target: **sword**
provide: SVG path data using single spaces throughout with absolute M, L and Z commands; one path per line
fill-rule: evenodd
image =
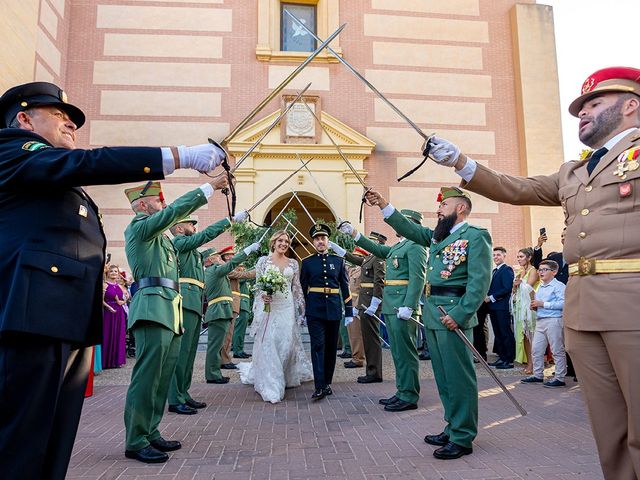
M 294 191 L 292 191 L 292 195 L 296 198 L 298 202 L 302 207 L 305 212 L 308 216 L 311 221 L 312 225 L 316 223 L 316 221 L 307 209 L 299 197 L 298 197 L 296 192 Z
M 283 185 L 297 173 L 305 167 L 313 159 L 310 159 L 300 167 L 294 171 L 290 174 L 277 185 L 272 189 L 265 195 L 250 207 L 247 210 L 247 212 L 250 212 L 258 206 L 271 195 L 279 188 Z
M 359 216 L 359 223 L 362 223 L 363 207 L 366 202 L 365 195 L 370 189 L 363 180 L 337 144 L 327 130 L 313 111 L 303 99 L 302 102 L 307 109 L 324 132 L 330 140 L 336 149 L 343 160 L 347 165 L 364 189 L 365 190 L 362 197 L 361 202 Z M 340 222 L 339 226 L 340 225 L 345 222 Z
M 419 325 L 419 326 L 424 328 L 424 324 L 422 323 L 418 320 L 413 317 L 409 317 L 409 320 L 411 320 Z M 398 308 L 396 307 L 394 307 L 394 310 L 398 311 Z
M 315 50 L 288 76 L 250 113 L 220 142 L 222 146 L 226 146 L 232 138 L 254 118 L 267 104 L 291 82 L 322 50 L 326 48 L 331 41 L 346 27 L 346 23 L 343 24 L 323 42 L 321 41 L 317 49 Z
M 235 164 L 231 169 L 231 173 L 235 172 L 248 156 L 261 144 L 264 139 L 282 119 L 290 110 L 300 99 L 304 93 L 308 90 L 312 83 L 309 83 L 296 97 L 278 116 L 258 139 L 254 143 L 242 156 Z M 211 144 L 214 140 L 209 139 Z
M 305 168 L 309 174 L 312 180 L 318 189 L 321 195 L 327 203 L 331 203 L 326 195 L 320 186 L 317 180 L 310 169 L 305 165 Z M 299 161 L 303 164 L 303 160 L 299 157 L 298 156 Z M 339 216 L 338 219 L 341 223 L 341 220 Z
M 454 329 L 454 330 L 458 336 L 471 351 L 475 357 L 490 375 L 497 384 L 507 396 L 521 414 L 522 416 L 526 416 L 527 412 L 520 404 L 497 376 L 495 373 L 469 340 L 458 328 Z M 442 306 L 438 306 L 439 311 L 445 316 L 449 315 Z
M 428 135 L 425 133 L 406 115 L 388 99 L 372 84 L 350 64 L 334 51 L 331 47 L 327 46 L 327 50 L 353 74 L 369 88 L 382 100 L 398 115 L 416 131 L 424 140 L 422 150 L 425 158 L 419 165 L 398 179 L 400 181 L 413 173 L 422 166 L 428 157 L 429 151 L 431 147 L 431 139 L 436 134 Z M 284 12 L 292 18 L 296 22 L 317 41 L 322 40 L 301 21 L 285 8 Z
M 385 323 L 384 323 L 375 313 L 370 316 L 375 319 L 382 325 L 386 328 L 387 328 Z M 377 334 L 378 338 L 386 345 L 390 348 L 391 348 L 390 344 L 383 339 L 379 334 Z M 361 308 L 364 308 L 365 310 L 369 307 L 367 307 L 363 304 L 361 304 Z
M 258 241 L 260 244 L 262 241 L 267 233 L 272 227 L 278 219 L 284 212 L 293 199 L 293 197 L 291 197 L 285 204 L 281 210 L 278 214 L 272 221 L 270 226 L 266 227 L 265 231 Z
M 303 233 L 292 223 L 285 217 L 283 217 L 286 222 L 287 222 L 288 226 L 292 227 L 297 234 L 299 234 L 306 243 L 308 241 L 307 240 Z M 312 253 L 306 246 L 306 245 L 301 242 L 301 246 L 306 250 L 309 255 L 313 254 Z

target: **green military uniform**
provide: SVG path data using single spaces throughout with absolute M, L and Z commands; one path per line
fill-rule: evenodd
M 360 288 L 357 306 L 360 313 L 362 333 L 366 363 L 366 376 L 377 379 L 382 379 L 382 355 L 381 340 L 379 334 L 379 326 L 377 320 L 370 316 L 365 314 L 362 305 L 368 308 L 374 296 L 382 301 L 383 296 L 385 275 L 385 261 L 373 255 L 363 257 L 347 252 L 345 257 L 349 262 L 361 266 Z M 379 305 L 375 313 L 379 315 L 381 307 Z
M 382 306 L 382 311 L 387 327 L 396 374 L 397 398 L 405 402 L 416 404 L 419 398 L 420 387 L 419 380 L 419 360 L 416 346 L 417 326 L 415 322 L 398 318 L 396 308 L 407 307 L 414 309 L 414 318 L 419 318 L 421 313 L 419 302 L 425 283 L 427 256 L 425 247 L 406 238 L 392 246 L 381 245 L 361 236 L 355 243 L 379 258 L 386 259 L 386 275 Z M 421 214 L 408 210 L 402 212 L 416 219 L 421 219 Z
M 128 328 L 133 331 L 136 344 L 136 358 L 126 399 L 124 417 L 126 432 L 126 450 L 135 451 L 142 449 L 161 437 L 158 427 L 163 415 L 169 387 L 180 348 L 182 329 L 182 319 L 181 296 L 178 290 L 178 259 L 171 240 L 163 233 L 177 221 L 207 203 L 207 196 L 199 188 L 183 195 L 166 208 L 151 215 L 137 213 L 125 232 L 125 251 L 133 276 L 139 287 L 131 302 L 128 319 Z M 161 196 L 160 183 L 156 182 L 152 185 L 126 190 L 130 201 L 146 196 Z
M 205 321 L 208 326 L 208 343 L 205 364 L 205 374 L 206 380 L 219 380 L 223 377 L 220 369 L 221 359 L 221 351 L 228 329 L 233 318 L 233 299 L 229 278 L 226 276 L 245 260 L 247 256 L 243 251 L 232 257 L 229 261 L 223 264 L 215 264 L 205 270 L 205 287 L 207 306 Z
M 246 331 L 251 314 L 251 304 L 249 292 L 249 280 L 239 280 L 240 307 L 240 311 L 238 316 L 235 321 L 235 326 L 232 343 L 232 349 L 235 356 L 241 355 L 245 354 L 244 349 L 244 342 Z
M 180 291 L 183 297 L 182 304 L 184 332 L 174 375 L 172 379 L 168 397 L 169 405 L 179 405 L 193 400 L 188 391 L 191 386 L 194 362 L 196 355 L 202 317 L 204 282 L 204 272 L 202 256 L 197 248 L 214 239 L 231 226 L 231 222 L 225 218 L 190 236 L 180 235 L 174 237 L 173 244 L 178 254 L 180 278 L 179 277 Z
M 477 325 L 476 312 L 486 295 L 490 284 L 492 260 L 491 237 L 486 229 L 470 225 L 465 222 L 440 242 L 432 243 L 433 230 L 409 222 L 397 211 L 384 220 L 400 234 L 422 245 L 430 245 L 427 278 L 427 297 L 425 307 L 425 324 L 427 331 L 427 340 L 432 359 L 433 371 L 444 410 L 444 418 L 447 423 L 444 432 L 452 443 L 469 448 L 477 434 L 478 408 L 477 381 L 471 353 L 461 340 L 440 321 L 441 314 L 437 307 L 442 305 L 461 330 L 472 342 L 473 336 L 473 327 Z M 443 199 L 467 194 L 456 188 L 452 192 L 443 188 Z

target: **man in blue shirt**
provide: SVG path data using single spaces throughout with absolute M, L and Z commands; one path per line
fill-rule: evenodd
M 565 387 L 564 378 L 566 374 L 567 367 L 564 343 L 562 314 L 563 314 L 565 290 L 566 286 L 555 278 L 559 268 L 557 262 L 550 260 L 543 260 L 540 264 L 538 271 L 541 283 L 531 303 L 531 309 L 537 311 L 536 327 L 532 345 L 533 367 L 533 375 L 522 379 L 521 383 L 543 383 L 546 388 Z M 556 367 L 554 379 L 544 383 L 544 354 L 548 343 L 550 346 Z

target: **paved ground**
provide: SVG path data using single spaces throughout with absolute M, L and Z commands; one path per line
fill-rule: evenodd
M 124 458 L 124 431 L 122 415 L 130 367 L 105 372 L 97 378 L 93 398 L 87 399 L 68 475 L 68 479 L 257 479 L 347 479 L 351 480 L 414 479 L 602 479 L 594 443 L 587 419 L 578 384 L 569 379 L 567 388 L 556 390 L 534 385 L 521 385 L 517 370 L 499 375 L 530 414 L 521 418 L 513 406 L 487 375 L 479 370 L 480 406 L 480 430 L 474 446 L 474 454 L 455 461 L 439 461 L 432 456 L 433 448 L 423 442 L 424 434 L 441 432 L 443 412 L 431 373 L 430 362 L 421 362 L 421 397 L 418 410 L 400 413 L 385 413 L 376 401 L 394 393 L 393 370 L 388 351 L 385 351 L 385 383 L 359 386 L 354 380 L 363 370 L 338 367 L 333 396 L 316 403 L 311 403 L 312 383 L 287 391 L 285 401 L 275 405 L 264 403 L 251 387 L 239 384 L 237 374 L 232 374 L 232 383 L 225 385 L 208 385 L 201 380 L 203 355 L 199 353 L 192 392 L 195 398 L 208 402 L 208 407 L 195 416 L 165 415 L 162 425 L 163 437 L 182 441 L 183 449 L 173 453 L 166 465 L 147 465 Z

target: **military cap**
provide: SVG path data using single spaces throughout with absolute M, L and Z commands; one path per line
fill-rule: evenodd
M 225 247 L 218 252 L 219 255 L 224 255 L 228 254 L 235 255 L 236 253 L 233 245 L 231 245 Z
M 309 233 L 310 237 L 314 238 L 315 236 L 322 235 L 330 236 L 331 234 L 331 230 L 329 226 L 325 224 L 320 223 L 316 223 L 310 228 Z
M 362 256 L 368 256 L 369 254 L 369 252 L 360 247 L 358 247 L 356 246 L 354 250 L 354 254 Z
M 388 238 L 384 235 L 380 233 L 373 231 L 371 231 L 368 237 L 368 238 L 381 244 L 382 244 L 386 243 L 387 239 Z
M 215 248 L 208 248 L 200 252 L 203 259 L 205 260 L 210 257 L 216 254 L 216 252 Z
M 180 223 L 191 223 L 194 225 L 198 223 L 198 221 L 190 216 L 183 219 L 179 220 L 175 222 L 176 225 Z
M 399 212 L 409 219 L 419 224 L 421 223 L 423 219 L 423 215 L 419 212 L 413 210 L 407 209 L 403 209 Z
M 464 197 L 470 200 L 471 199 L 469 194 L 463 190 L 457 187 L 452 187 L 442 186 L 437 197 L 437 202 L 439 203 L 449 198 L 458 197 Z
M 569 111 L 573 116 L 577 117 L 584 103 L 591 98 L 602 93 L 613 92 L 624 92 L 633 93 L 640 96 L 640 69 L 629 67 L 610 67 L 596 71 L 587 78 L 583 83 L 580 95 L 569 105 Z
M 66 113 L 78 129 L 85 123 L 85 115 L 79 108 L 69 103 L 65 92 L 60 88 L 54 84 L 47 82 L 33 82 L 25 84 L 19 85 L 8 90 L 0 97 L 0 128 L 6 128 L 19 112 L 35 107 L 50 106 L 54 106 L 59 108 Z
M 149 181 L 142 185 L 141 185 L 123 190 L 128 199 L 131 204 L 136 200 L 140 198 L 151 196 L 159 196 L 161 201 L 164 201 L 164 197 L 161 184 L 157 181 Z

